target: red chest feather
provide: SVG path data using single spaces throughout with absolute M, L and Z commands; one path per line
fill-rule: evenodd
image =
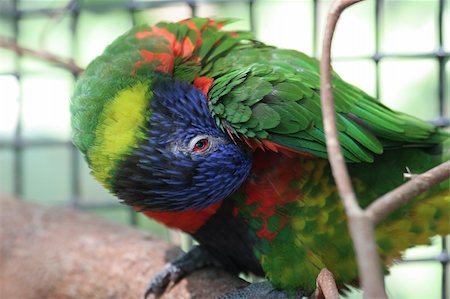
M 147 216 L 160 222 L 169 227 L 179 229 L 183 231 L 188 233 L 192 233 L 198 230 L 201 226 L 205 224 L 212 215 L 216 213 L 217 209 L 220 207 L 222 202 L 218 202 L 206 208 L 201 210 L 196 210 L 192 209 L 184 211 L 174 212 L 160 212 L 144 211 L 143 213 Z
M 287 157 L 286 155 L 274 153 L 269 151 L 255 151 L 254 158 L 251 174 L 241 189 L 245 192 L 245 205 L 250 206 L 256 206 L 254 213 L 250 216 L 253 218 L 260 218 L 262 221 L 262 227 L 255 233 L 260 237 L 265 239 L 272 240 L 280 229 L 286 224 L 286 220 L 282 212 L 279 208 L 290 202 L 296 201 L 301 196 L 298 189 L 292 185 L 301 177 L 302 167 L 300 160 Z M 282 218 L 275 230 L 270 231 L 268 227 L 268 220 L 276 214 Z M 237 209 L 233 213 L 238 214 Z

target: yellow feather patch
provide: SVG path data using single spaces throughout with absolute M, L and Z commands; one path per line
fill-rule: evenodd
M 148 106 L 149 108 L 148 100 L 151 95 L 148 90 L 148 82 L 141 82 L 129 88 L 121 91 L 116 96 L 103 110 L 96 132 L 96 137 L 95 144 L 91 149 L 88 154 L 91 164 L 92 171 L 97 180 L 102 183 L 106 188 L 110 187 L 112 176 L 116 165 L 124 155 L 131 152 L 131 150 L 137 146 L 139 140 L 144 137 L 142 130 L 149 114 Z

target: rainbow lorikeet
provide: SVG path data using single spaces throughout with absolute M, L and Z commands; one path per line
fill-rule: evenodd
M 179 229 L 193 236 L 200 244 L 184 256 L 170 264 L 151 281 L 147 294 L 163 292 L 167 284 L 202 266 L 214 264 L 234 273 L 247 272 L 266 277 L 275 289 L 291 294 L 301 291 L 305 295 L 313 291 L 317 274 L 324 266 L 333 272 L 338 285 L 356 284 L 358 275 L 351 240 L 347 232 L 346 220 L 329 167 L 319 100 L 319 69 L 317 60 L 294 50 L 279 49 L 254 40 L 250 32 L 228 32 L 221 29 L 228 21 L 193 18 L 176 23 L 161 23 L 136 27 L 117 39 L 89 65 L 77 83 L 71 105 L 74 143 L 84 155 L 96 179 L 125 203 L 170 227 Z M 364 92 L 333 74 L 333 81 L 339 137 L 361 205 L 366 206 L 378 196 L 401 184 L 407 167 L 414 173 L 420 173 L 448 159 L 450 154 L 444 144 L 450 136 L 432 125 L 409 115 L 391 110 Z M 448 180 L 396 211 L 379 226 L 376 236 L 383 265 L 388 266 L 409 246 L 428 243 L 431 235 L 449 233 Z

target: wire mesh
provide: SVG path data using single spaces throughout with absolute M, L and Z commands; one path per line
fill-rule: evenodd
M 21 33 L 19 24 L 21 20 L 42 17 L 50 17 L 62 13 L 69 16 L 71 56 L 76 56 L 78 30 L 80 12 L 86 11 L 104 13 L 112 11 L 127 11 L 132 25 L 136 24 L 136 14 L 143 11 L 180 4 L 189 6 L 191 16 L 197 16 L 198 4 L 211 3 L 219 4 L 232 2 L 245 3 L 248 7 L 248 17 L 251 31 L 257 31 L 256 24 L 255 4 L 260 1 L 253 0 L 239 1 L 218 0 L 202 1 L 189 0 L 183 1 L 178 0 L 128 1 L 90 1 L 73 0 L 66 2 L 62 2 L 56 7 L 25 8 L 21 5 L 25 1 L 15 0 L 1 2 L 0 7 L 1 11 L 0 16 L 12 25 L 12 38 L 14 42 L 18 42 Z M 12 140 L 0 140 L 0 150 L 5 149 L 13 150 L 13 165 L 12 169 L 13 185 L 13 193 L 18 199 L 24 196 L 24 151 L 31 148 L 61 148 L 68 149 L 70 154 L 70 166 L 67 170 L 67 175 L 70 179 L 70 197 L 67 202 L 70 206 L 86 209 L 93 209 L 109 207 L 114 208 L 118 205 L 109 200 L 91 202 L 82 195 L 80 162 L 82 158 L 70 141 L 66 140 L 61 141 L 43 138 L 30 140 L 23 137 L 23 116 L 24 104 L 20 87 L 17 99 L 18 106 L 17 119 Z M 374 62 L 375 96 L 379 97 L 382 91 L 380 63 L 388 59 L 395 59 L 434 60 L 437 65 L 437 90 L 438 114 L 440 118 L 444 118 L 447 110 L 447 100 L 449 87 L 445 68 L 450 56 L 444 45 L 444 38 L 445 0 L 438 0 L 436 24 L 436 31 L 438 44 L 434 51 L 415 53 L 394 53 L 383 51 L 381 45 L 381 33 L 383 29 L 383 20 L 385 12 L 385 0 L 375 0 L 373 4 L 374 36 L 373 34 L 374 52 L 368 56 L 347 56 L 335 57 L 335 61 L 344 61 L 365 59 Z M 445 238 L 442 238 L 442 252 L 438 255 L 427 258 L 403 260 L 406 262 L 439 262 L 442 266 L 442 286 L 441 295 L 442 299 L 449 298 L 448 272 L 450 257 Z M 312 54 L 317 57 L 319 53 L 320 29 L 320 16 L 324 14 L 320 0 L 304 0 L 311 2 L 312 12 L 311 34 L 312 40 Z M 22 57 L 19 52 L 14 58 L 14 71 L 1 73 L 1 75 L 10 75 L 15 77 L 20 84 L 23 75 L 20 61 Z M 138 225 L 138 218 L 133 210 L 129 208 L 128 221 L 130 225 Z M 72 72 L 73 79 L 76 80 L 76 73 Z

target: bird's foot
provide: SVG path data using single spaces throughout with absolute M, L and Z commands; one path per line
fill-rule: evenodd
M 266 281 L 265 282 L 253 283 L 246 287 L 242 288 L 230 293 L 218 297 L 218 299 L 280 299 L 300 299 L 311 294 L 302 291 L 298 291 L 295 293 L 288 293 L 290 292 L 275 289 L 270 282 Z
M 143 299 L 147 299 L 151 295 L 158 297 L 164 293 L 170 283 L 176 284 L 178 282 L 183 278 L 193 272 L 201 268 L 208 266 L 221 266 L 202 246 L 196 246 L 191 250 L 165 266 L 164 269 L 154 276 L 150 281 Z

